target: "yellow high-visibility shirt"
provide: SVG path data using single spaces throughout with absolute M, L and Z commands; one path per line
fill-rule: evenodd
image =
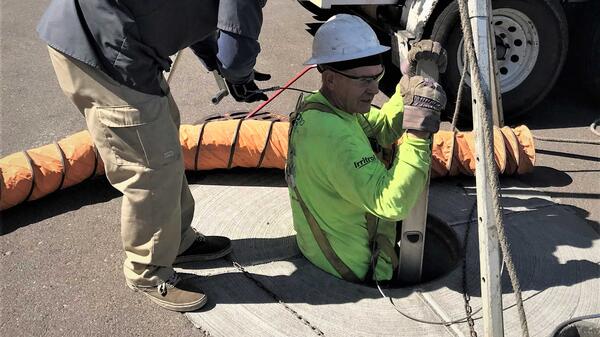
M 379 218 L 378 233 L 384 234 L 394 245 L 396 234 L 395 222 L 405 218 L 423 190 L 431 162 L 430 140 L 419 139 L 405 136 L 395 155 L 391 168 L 387 169 L 376 157 L 368 138 L 375 138 L 381 146 L 392 144 L 403 135 L 402 124 L 403 101 L 399 91 L 380 109 L 374 108 L 367 114 L 349 114 L 332 106 L 319 91 L 307 97 L 306 101 L 323 103 L 332 109 L 334 113 L 308 109 L 298 115 L 289 144 L 293 149 L 292 175 L 301 197 L 325 234 L 337 255 L 359 278 L 364 279 L 369 267 L 371 252 L 369 247 L 365 213 L 369 212 Z M 320 268 L 336 276 L 340 277 L 318 246 L 299 203 L 295 199 L 293 190 L 289 189 L 294 222 L 299 248 L 306 258 Z M 390 258 L 381 252 L 373 277 L 379 280 L 391 280 L 393 272 Z

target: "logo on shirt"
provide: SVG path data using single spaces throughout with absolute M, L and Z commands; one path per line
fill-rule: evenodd
M 370 163 L 371 162 L 375 161 L 376 159 L 375 155 L 374 155 L 370 157 L 364 157 L 359 161 L 354 162 L 354 165 L 356 169 L 361 168 Z

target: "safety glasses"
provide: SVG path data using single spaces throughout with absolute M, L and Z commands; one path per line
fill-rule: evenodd
M 324 66 L 322 70 L 329 70 L 333 72 L 341 75 L 347 78 L 357 81 L 363 86 L 368 86 L 375 82 L 376 83 L 378 83 L 383 77 L 385 73 L 385 67 L 381 66 L 383 67 L 382 71 L 378 74 L 373 76 L 355 76 L 344 73 L 333 68 L 328 66 Z

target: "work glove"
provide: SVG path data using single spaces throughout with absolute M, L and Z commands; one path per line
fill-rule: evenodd
M 440 115 L 446 104 L 446 95 L 443 89 L 438 83 L 431 79 L 420 76 L 403 76 L 398 86 L 403 98 L 404 108 L 403 121 L 402 128 L 406 130 L 424 131 L 425 132 L 434 133 L 439 130 L 440 120 Z
M 416 76 L 417 67 L 418 61 L 431 61 L 437 64 L 438 66 L 439 73 L 443 73 L 446 71 L 447 63 L 447 53 L 440 43 L 432 40 L 421 40 L 412 46 L 405 61 L 403 61 L 400 68 L 403 75 L 408 76 Z
M 271 75 L 267 73 L 263 73 L 256 70 L 254 70 L 254 79 L 257 81 L 267 81 L 271 79 Z
M 230 93 L 234 99 L 238 102 L 252 103 L 258 101 L 264 101 L 268 99 L 267 95 L 260 90 L 253 79 L 245 83 L 237 84 L 232 83 L 226 80 L 227 85 Z

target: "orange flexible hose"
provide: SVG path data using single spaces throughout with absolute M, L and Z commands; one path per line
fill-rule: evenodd
M 180 129 L 180 140 L 182 147 L 185 169 L 192 171 L 240 167 L 251 168 L 273 168 L 284 169 L 286 160 L 289 123 L 284 121 L 241 119 L 210 121 L 197 125 L 182 125 Z M 38 199 L 57 190 L 77 184 L 91 177 L 104 174 L 104 168 L 87 131 L 83 131 L 62 139 L 56 143 L 9 155 L 0 159 L 0 210 L 4 210 L 26 201 Z M 432 153 L 432 177 L 455 176 L 461 174 L 472 176 L 475 171 L 474 140 L 471 132 L 440 131 L 434 135 Z M 533 138 L 529 129 L 525 125 L 513 129 L 506 127 L 494 130 L 494 152 L 499 174 L 521 174 L 532 171 L 535 161 L 535 152 Z

